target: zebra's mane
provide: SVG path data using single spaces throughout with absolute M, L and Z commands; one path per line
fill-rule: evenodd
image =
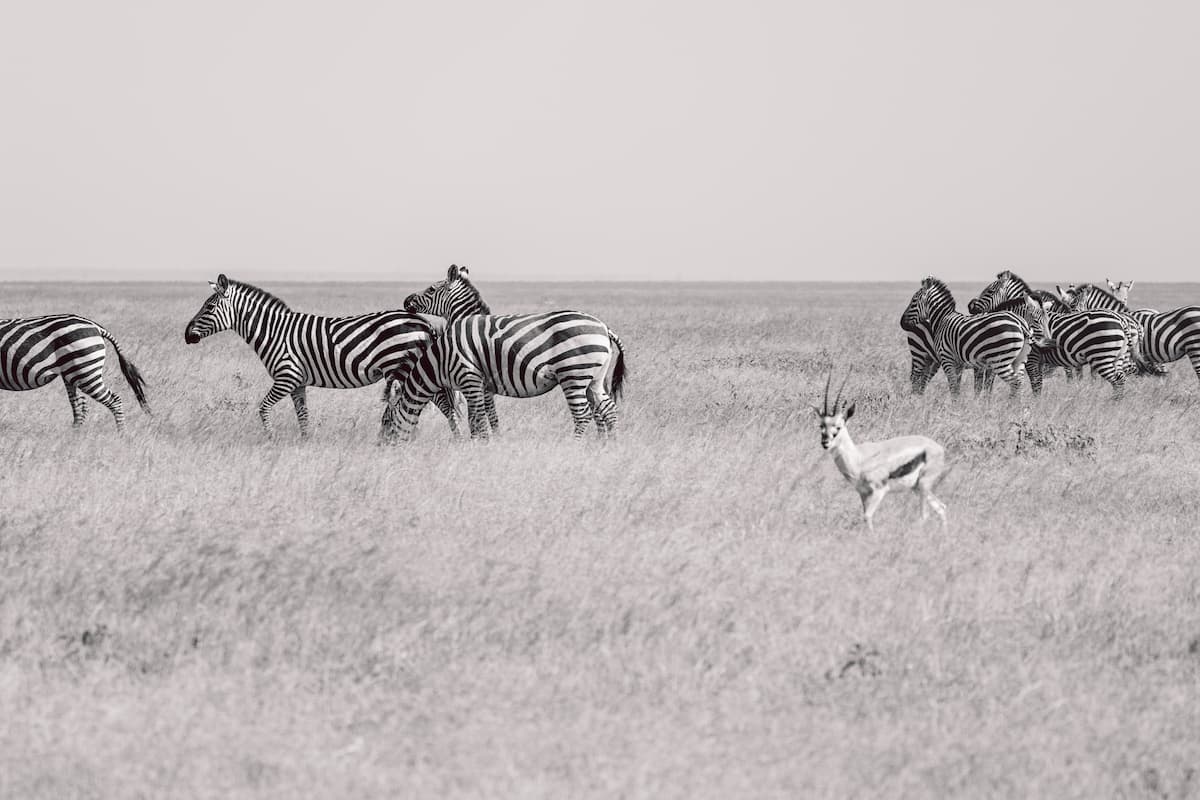
M 1005 270 L 997 274 L 997 281 L 1002 281 L 1009 280 L 1015 282 L 1025 294 L 1034 294 L 1035 292 L 1024 279 L 1014 273 L 1010 270 Z
M 1009 299 L 1002 303 L 993 310 L 1020 313 L 1027 301 L 1027 297 L 1031 297 L 1040 302 L 1050 301 L 1052 304 L 1050 310 L 1054 312 L 1068 312 L 1072 310 L 1062 300 L 1051 293 L 1039 290 L 1033 290 L 1025 297 Z
M 253 285 L 231 279 L 228 282 L 230 286 L 235 286 L 239 288 L 246 297 L 261 301 L 272 310 L 281 311 L 291 311 L 290 307 L 281 299 L 267 291 Z
M 957 304 L 952 293 L 946 284 L 936 277 L 928 276 L 922 282 L 922 289 L 936 289 L 946 295 L 957 308 Z
M 478 289 L 467 276 L 460 273 L 459 279 L 474 295 L 480 307 L 479 313 L 489 315 L 492 313 L 489 306 L 483 299 L 481 294 Z

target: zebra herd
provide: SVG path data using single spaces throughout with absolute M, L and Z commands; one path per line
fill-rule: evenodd
M 345 317 L 327 317 L 292 311 L 281 299 L 257 287 L 221 276 L 210 284 L 212 292 L 185 327 L 184 341 L 192 345 L 217 332 L 234 330 L 253 348 L 272 378 L 272 385 L 258 407 L 263 429 L 271 431 L 270 410 L 285 397 L 292 397 L 302 437 L 309 433 L 306 387 L 357 388 L 385 380 L 386 409 L 381 422 L 381 440 L 410 439 L 422 409 L 432 400 L 458 434 L 455 391 L 466 395 L 470 435 L 485 438 L 499 427 L 493 396 L 534 397 L 561 386 L 573 419 L 576 439 L 582 436 L 593 419 L 601 436 L 613 434 L 617 423 L 616 400 L 620 398 L 625 378 L 625 352 L 617 335 L 596 317 L 572 311 L 493 316 L 463 267 L 451 265 L 445 279 L 406 299 L 403 309 Z M 105 339 L 114 345 L 122 370 L 143 409 L 149 414 L 143 378 L 104 327 L 74 314 L 0 321 L 0 389 L 17 390 L 35 389 L 62 377 L 77 427 L 86 415 L 85 395 L 111 409 L 119 429 L 123 427 L 122 400 L 104 385 Z
M 911 359 L 911 391 L 920 395 L 940 367 L 946 374 L 952 395 L 959 395 L 963 368 L 973 367 L 977 394 L 996 377 L 1008 384 L 1013 394 L 1019 393 L 1024 372 L 1034 393 L 1040 393 L 1044 376 L 1061 366 L 1069 379 L 1080 374 L 1085 365 L 1109 382 L 1117 399 L 1123 395 L 1126 378 L 1131 374 L 1165 375 L 1164 365 L 1187 356 L 1200 379 L 1200 306 L 1184 306 L 1168 312 L 1128 308 L 1128 293 L 1133 284 L 1108 284 L 1108 291 L 1092 284 L 1056 288 L 1056 292 L 1032 289 L 1021 277 L 1006 269 L 967 305 L 968 314 L 961 313 L 949 288 L 935 277 L 925 278 L 901 315 L 900 326 L 907 336 Z

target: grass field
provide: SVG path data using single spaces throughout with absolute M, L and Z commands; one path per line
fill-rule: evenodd
M 415 443 L 377 448 L 381 387 L 308 393 L 314 436 L 301 443 L 289 402 L 276 407 L 277 438 L 262 434 L 255 409 L 270 382 L 250 348 L 232 332 L 187 347 L 182 328 L 207 295 L 207 285 L 5 285 L 4 317 L 74 310 L 107 325 L 146 376 L 154 417 L 143 415 L 111 358 L 108 376 L 129 410 L 126 437 L 98 406 L 76 433 L 62 386 L 0 395 L 3 505 L 0 521 L 0 797 L 1030 797 L 1200 797 L 1200 384 L 1185 361 L 1165 381 L 1136 380 L 1119 404 L 1104 381 L 1051 379 L 1042 397 L 949 400 L 941 373 L 922 399 L 909 396 L 907 350 L 897 322 L 912 285 L 480 284 L 497 312 L 579 308 L 610 322 L 628 347 L 630 375 L 617 441 L 574 443 L 563 396 L 497 401 L 505 435 L 485 445 L 453 440 L 441 416 L 427 409 Z M 854 371 L 857 440 L 920 432 L 943 441 L 955 467 L 939 493 L 949 507 L 950 529 L 918 525 L 916 497 L 889 495 L 870 535 L 859 522 L 860 502 L 822 450 L 812 412 L 830 365 Z M 414 285 L 266 285 L 298 309 L 346 314 L 399 305 Z M 1167 308 L 1200 300 L 1200 286 L 1136 286 L 1134 303 Z M 963 307 L 980 285 L 954 288 Z

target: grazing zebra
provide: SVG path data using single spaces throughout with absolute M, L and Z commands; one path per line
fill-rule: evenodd
M 487 437 L 485 398 L 488 392 L 511 397 L 535 397 L 561 385 L 574 421 L 575 438 L 581 437 L 593 416 L 602 434 L 612 433 L 617 421 L 615 402 L 621 395 L 625 375 L 624 352 L 619 340 L 601 320 L 571 310 L 524 315 L 474 315 L 448 323 L 445 331 L 401 376 L 390 376 L 385 392 L 388 401 L 381 424 L 381 440 L 407 439 L 417 424 L 419 415 L 436 391 L 460 390 L 466 396 L 471 437 Z
M 292 311 L 282 300 L 256 286 L 227 279 L 223 273 L 210 285 L 213 292 L 185 327 L 185 341 L 191 345 L 214 333 L 234 329 L 255 351 L 272 377 L 272 386 L 259 405 L 259 415 L 265 431 L 272 432 L 269 414 L 272 407 L 286 396 L 292 397 L 302 436 L 309 435 L 306 387 L 355 388 L 369 385 L 406 365 L 423 351 L 445 321 L 401 311 L 385 311 L 349 317 L 326 317 Z M 452 430 L 457 432 L 453 408 L 445 394 L 438 392 L 432 397 L 449 422 Z
M 1139 322 L 1142 328 L 1141 351 L 1142 360 L 1149 363 L 1152 369 L 1161 372 L 1161 366 L 1175 361 L 1187 356 L 1200 379 L 1200 306 L 1183 306 L 1170 311 L 1160 312 L 1151 309 L 1127 310 L 1117 297 L 1092 284 L 1085 284 L 1077 288 L 1073 298 L 1073 307 L 1080 310 L 1093 309 L 1123 310 Z
M 964 366 L 991 370 L 1009 385 L 1014 396 L 1019 393 L 1021 378 L 1029 351 L 1031 334 L 1029 325 L 1021 316 L 1007 312 L 992 312 L 967 316 L 958 311 L 953 295 L 945 284 L 936 278 L 927 277 L 911 299 L 903 318 L 909 325 L 923 322 L 932 328 L 940 365 L 946 373 L 951 394 L 957 397 L 960 393 L 961 375 Z
M 1055 309 L 1054 301 L 1041 301 L 1029 296 L 1025 301 L 1032 314 L 1032 327 L 1035 343 L 1047 350 L 1046 359 L 1053 357 L 1056 363 L 1066 366 L 1090 365 L 1094 373 L 1106 379 L 1114 389 L 1114 396 L 1119 399 L 1123 396 L 1125 380 L 1138 351 L 1141 332 L 1139 326 L 1127 316 L 1108 311 L 1076 311 L 1064 313 Z
M 0 320 L 0 389 L 18 391 L 40 388 L 59 377 L 63 380 L 72 410 L 74 427 L 81 427 L 87 415 L 86 395 L 112 411 L 118 430 L 124 429 L 124 413 L 121 398 L 105 386 L 103 372 L 106 356 L 105 339 L 113 345 L 122 372 L 144 412 L 151 413 L 145 395 L 145 382 L 139 371 L 125 356 L 115 338 L 102 326 L 81 316 L 64 314 L 21 319 Z

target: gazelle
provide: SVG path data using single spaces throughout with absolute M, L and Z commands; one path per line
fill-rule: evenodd
M 1115 284 L 1110 280 L 1106 278 L 1106 282 L 1109 288 L 1110 292 L 1124 303 L 1128 304 L 1129 294 L 1134 284 L 1134 281 L 1127 282 L 1121 281 Z
M 873 531 L 873 515 L 886 494 L 893 488 L 910 489 L 921 497 L 921 521 L 928 519 L 927 505 L 937 514 L 944 529 L 946 525 L 946 507 L 932 492 L 948 472 L 944 448 L 932 439 L 919 435 L 897 437 L 878 442 L 855 444 L 846 425 L 856 409 L 854 402 L 840 411 L 841 395 L 849 375 L 843 381 L 832 408 L 827 403 L 832 369 L 825 388 L 824 407 L 811 406 L 819 419 L 822 448 L 831 453 L 840 472 L 854 487 L 861 497 L 864 516 L 868 529 Z

